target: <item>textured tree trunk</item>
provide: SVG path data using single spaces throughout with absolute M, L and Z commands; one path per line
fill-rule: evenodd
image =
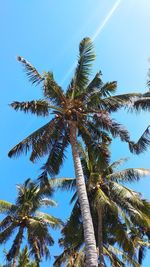
M 17 261 L 17 256 L 15 256 L 13 260 L 13 264 L 12 267 L 16 267 Z
M 86 253 L 86 267 L 97 267 L 98 265 L 98 258 L 95 238 L 94 231 L 91 214 L 87 195 L 84 177 L 81 162 L 79 155 L 77 142 L 76 135 L 77 130 L 75 122 L 70 122 L 70 141 L 72 149 L 72 153 L 73 157 L 75 171 L 76 177 L 76 182 L 78 195 L 83 223 L 84 233 L 84 237 Z
M 100 206 L 97 210 L 98 218 L 98 240 L 99 256 L 99 265 L 97 266 L 101 267 L 105 267 L 104 261 L 103 250 L 103 224 L 102 226 L 103 221 L 102 218 L 103 214 L 102 209 Z

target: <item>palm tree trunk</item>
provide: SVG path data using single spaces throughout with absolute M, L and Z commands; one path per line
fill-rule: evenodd
M 15 256 L 13 260 L 13 264 L 12 267 L 15 267 L 17 263 L 17 256 Z
M 99 260 L 100 262 L 98 266 L 101 267 L 105 267 L 104 261 L 103 250 L 103 224 L 102 226 L 103 220 L 102 218 L 103 214 L 101 206 L 100 208 L 99 206 L 97 210 L 98 218 L 98 240 L 99 256 Z
M 84 237 L 86 252 L 86 267 L 97 267 L 98 265 L 98 261 L 96 245 L 94 231 L 91 214 L 87 195 L 84 177 L 81 162 L 79 155 L 77 142 L 76 135 L 77 130 L 76 126 L 76 122 L 70 122 L 70 141 L 72 149 L 72 153 L 73 157 L 75 171 L 76 177 L 76 182 L 78 195 L 81 211 L 82 219 L 83 221 Z

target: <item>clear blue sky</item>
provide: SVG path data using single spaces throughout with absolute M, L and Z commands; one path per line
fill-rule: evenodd
M 29 157 L 22 156 L 17 159 L 9 159 L 7 156 L 8 151 L 17 143 L 38 127 L 44 123 L 44 121 L 35 117 L 16 112 L 11 109 L 8 104 L 15 100 L 22 101 L 41 98 L 41 92 L 40 88 L 31 86 L 26 77 L 20 65 L 16 60 L 17 55 L 23 56 L 35 66 L 41 72 L 50 70 L 53 71 L 57 80 L 65 89 L 70 79 L 75 60 L 77 59 L 79 43 L 83 37 L 89 36 L 94 38 L 95 49 L 97 56 L 93 69 L 93 74 L 101 69 L 104 81 L 118 80 L 118 93 L 135 92 L 143 92 L 147 90 L 146 84 L 149 65 L 148 58 L 150 58 L 150 36 L 149 32 L 150 26 L 150 0 L 122 0 L 118 1 L 110 0 L 30 0 L 23 1 L 19 0 L 6 0 L 1 2 L 0 17 L 1 38 L 0 47 L 0 74 L 1 84 L 0 97 L 0 116 L 1 120 L 0 145 L 1 179 L 0 194 L 0 198 L 10 201 L 14 201 L 16 194 L 15 184 L 23 182 L 28 177 L 36 179 L 40 171 L 39 171 L 42 161 L 34 165 L 29 161 Z M 120 122 L 125 124 L 129 130 L 135 142 L 150 122 L 148 112 L 138 115 L 121 112 L 117 117 Z M 130 160 L 126 166 L 133 167 L 142 167 L 149 168 L 149 160 L 150 150 L 138 157 L 130 154 L 126 144 L 121 144 L 118 139 L 112 146 L 112 154 L 113 160 L 126 156 L 130 156 Z M 58 208 L 53 208 L 50 212 L 56 216 L 61 217 L 65 220 L 69 214 L 69 209 L 68 205 L 69 199 L 68 194 L 62 193 L 56 193 L 55 198 L 58 202 Z M 145 198 L 149 198 L 150 178 L 144 178 L 142 181 L 132 186 L 137 190 L 142 192 Z M 68 158 L 61 172 L 60 176 L 73 176 L 72 164 L 70 152 Z M 53 255 L 57 255 L 59 251 L 57 244 L 51 249 L 52 259 L 53 261 Z M 148 253 L 142 267 L 149 267 L 150 257 Z M 41 267 L 52 266 L 52 260 L 51 263 L 43 263 Z M 54 232 L 53 237 L 57 240 L 59 234 Z M 2 263 L 3 255 L 0 254 L 0 259 Z

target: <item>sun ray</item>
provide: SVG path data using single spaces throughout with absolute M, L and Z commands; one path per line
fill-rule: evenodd
M 115 12 L 119 6 L 122 0 L 117 0 L 109 12 L 106 16 L 104 20 L 102 21 L 93 35 L 92 38 L 93 42 L 96 39 L 106 25 L 111 18 L 112 16 Z M 73 71 L 76 65 L 77 61 L 74 61 L 72 65 L 68 70 L 66 74 L 63 78 L 61 82 L 61 85 L 65 84 L 64 83 Z
M 105 26 L 111 18 L 112 16 L 119 6 L 121 2 L 121 0 L 117 0 L 109 12 L 105 18 L 102 23 L 100 23 L 99 27 L 97 29 L 93 35 L 92 38 L 93 42 L 101 32 Z

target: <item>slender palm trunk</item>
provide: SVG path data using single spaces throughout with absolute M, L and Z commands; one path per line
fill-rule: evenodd
M 72 153 L 73 157 L 75 171 L 76 177 L 76 181 L 78 196 L 80 205 L 84 231 L 84 238 L 86 250 L 86 267 L 97 267 L 98 265 L 98 261 L 96 245 L 94 231 L 91 214 L 87 195 L 84 177 L 81 163 L 78 151 L 78 147 L 77 143 L 76 134 L 77 130 L 75 122 L 70 122 L 70 141 L 72 149 Z
M 15 256 L 13 260 L 13 264 L 12 267 L 15 267 L 17 263 L 17 256 Z
M 98 242 L 99 254 L 99 258 L 100 262 L 98 266 L 101 267 L 105 267 L 104 261 L 103 250 L 103 224 L 102 226 L 103 220 L 102 218 L 103 214 L 101 206 L 100 208 L 99 206 L 97 210 L 98 218 Z

